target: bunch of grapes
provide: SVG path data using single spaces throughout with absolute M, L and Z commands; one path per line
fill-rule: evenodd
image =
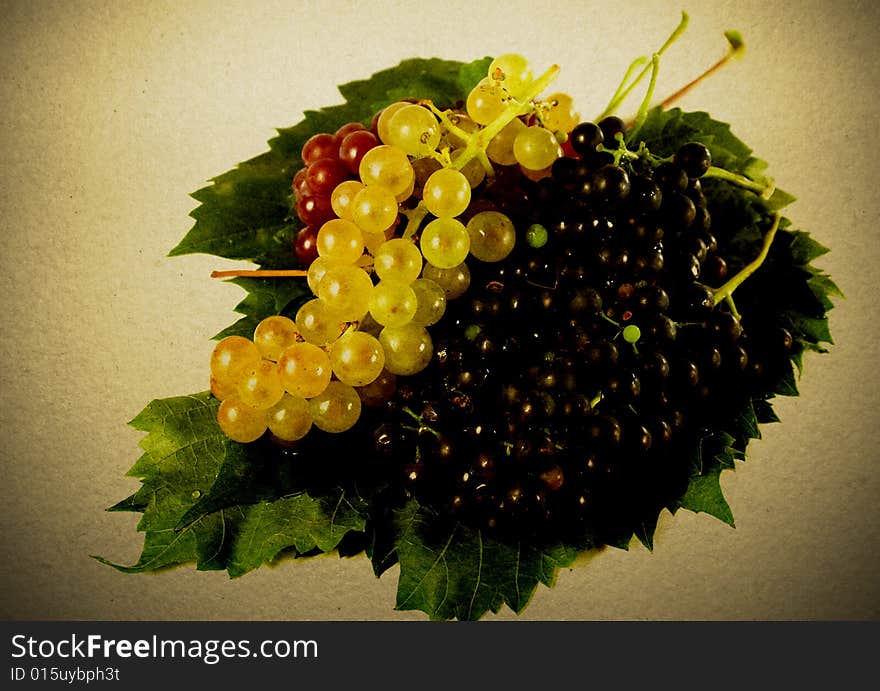
M 538 99 L 553 71 L 535 80 L 526 59 L 510 53 L 494 60 L 461 109 L 440 111 L 430 102 L 397 101 L 376 114 L 369 129 L 357 122 L 311 137 L 302 148 L 303 167 L 293 180 L 297 213 L 305 225 L 295 246 L 314 297 L 300 307 L 294 318 L 270 317 L 259 324 L 252 340 L 232 336 L 218 343 L 211 362 L 212 390 L 222 401 L 217 418 L 224 433 L 236 441 L 251 442 L 266 432 L 283 444 L 302 439 L 313 425 L 326 432 L 344 432 L 357 424 L 363 404 L 377 410 L 382 423 L 373 436 L 376 456 L 389 460 L 402 487 L 439 513 L 485 529 L 521 535 L 601 534 L 628 505 L 663 506 L 687 487 L 691 445 L 749 397 L 763 394 L 787 364 L 793 337 L 758 309 L 744 318 L 734 308 L 731 293 L 751 270 L 733 257 L 730 236 L 715 237 L 701 182 L 713 163 L 705 145 L 690 142 L 668 159 L 625 148 L 626 123 L 612 115 L 595 123 L 581 122 L 569 96 L 558 93 Z

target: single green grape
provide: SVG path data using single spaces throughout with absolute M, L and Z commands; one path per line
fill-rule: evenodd
M 384 350 L 376 338 L 366 333 L 359 331 L 352 331 L 344 334 L 332 345 L 329 356 L 332 369 L 337 378 L 344 383 L 357 387 L 366 385 L 376 379 L 384 368 L 385 360 Z
M 626 342 L 631 344 L 635 344 L 639 340 L 641 336 L 641 332 L 639 327 L 633 324 L 625 326 L 622 332 L 623 337 Z
M 362 318 L 369 308 L 369 301 L 373 286 L 370 276 L 364 270 L 354 266 L 344 265 L 329 267 L 320 282 L 317 294 L 329 312 L 336 315 L 344 321 L 356 321 Z
M 543 247 L 548 241 L 549 237 L 548 232 L 546 227 L 537 223 L 530 225 L 526 232 L 526 241 L 529 246 L 536 249 Z
M 415 175 L 412 167 L 405 152 L 395 147 L 387 145 L 380 145 L 369 150 L 362 159 L 359 168 L 359 174 L 363 183 L 368 186 L 372 185 L 386 189 L 390 193 L 395 196 L 405 193 L 414 183 Z
M 267 410 L 254 408 L 245 404 L 239 398 L 227 398 L 221 402 L 217 414 L 218 425 L 223 433 L 232 440 L 241 443 L 249 443 L 255 441 L 264 434 L 267 428 Z
M 306 342 L 321 346 L 325 345 L 333 341 L 340 336 L 345 327 L 345 321 L 338 315 L 331 312 L 322 300 L 315 298 L 303 304 L 298 311 L 295 318 L 295 323 L 299 332 Z
M 476 259 L 486 262 L 495 262 L 500 261 L 507 257 L 514 248 L 516 237 L 515 227 L 509 218 L 505 215 L 495 211 L 487 211 L 476 214 L 468 223 L 466 229 L 470 238 L 470 252 Z
M 310 406 L 307 400 L 299 396 L 295 396 L 285 393 L 281 400 L 268 410 L 268 429 L 274 436 L 283 441 L 289 442 L 296 441 L 304 437 L 312 427 L 312 418 Z
M 287 348 L 281 355 L 278 362 L 278 370 L 281 384 L 284 390 L 294 396 L 309 398 L 321 393 L 330 381 L 332 373 L 332 369 L 329 357 L 323 349 L 312 343 L 297 343 Z
M 574 108 L 574 101 L 570 95 L 563 93 L 554 93 L 541 100 L 548 106 L 541 112 L 541 121 L 544 127 L 553 132 L 569 133 L 580 121 L 580 115 Z
M 444 168 L 433 173 L 426 182 L 423 189 L 423 201 L 429 212 L 439 218 L 454 217 L 464 212 L 470 203 L 471 195 L 471 186 L 464 174 L 460 171 L 449 168 Z
M 330 220 L 323 224 L 318 233 L 316 244 L 318 255 L 338 264 L 354 264 L 363 254 L 364 248 L 363 233 L 354 222 L 339 218 Z
M 423 263 L 421 252 L 410 239 L 395 238 L 385 242 L 379 246 L 374 254 L 374 269 L 378 277 L 383 280 L 395 280 L 408 284 L 415 280 L 421 272 Z
M 417 309 L 417 301 L 416 296 L 412 289 L 405 283 L 393 280 L 382 280 L 374 287 L 370 298 L 369 311 L 375 321 L 385 326 L 402 326 L 411 320 Z
M 279 315 L 273 315 L 262 320 L 255 329 L 253 341 L 263 357 L 269 360 L 276 361 L 283 350 L 297 341 L 299 334 L 294 322 L 290 318 Z
M 440 141 L 441 131 L 439 123 L 434 115 L 425 107 L 413 103 L 397 110 L 388 121 L 387 130 L 387 143 L 398 148 L 409 155 L 420 157 L 426 156 L 435 150 Z
M 486 77 L 472 89 L 467 97 L 466 106 L 467 114 L 472 120 L 480 125 L 487 125 L 497 118 L 505 110 L 509 97 L 503 88 L 496 82 Z
M 463 262 L 455 266 L 448 268 L 440 268 L 430 264 L 426 264 L 422 272 L 422 277 L 433 281 L 442 287 L 448 300 L 454 299 L 464 294 L 467 290 L 470 284 L 470 272 L 467 263 Z
M 276 362 L 262 358 L 261 361 L 246 370 L 239 381 L 237 389 L 238 397 L 244 404 L 262 410 L 269 408 L 280 400 L 284 391 Z
M 354 222 L 352 203 L 355 197 L 365 186 L 362 182 L 355 180 L 347 180 L 336 186 L 331 194 L 331 206 L 335 214 L 340 218 Z
M 436 282 L 426 278 L 421 278 L 413 281 L 410 285 L 417 299 L 417 309 L 411 320 L 415 324 L 422 326 L 429 326 L 438 322 L 445 312 L 447 299 L 444 289 Z
M 325 257 L 319 256 L 312 261 L 309 266 L 306 277 L 308 286 L 313 294 L 317 295 L 319 285 L 327 270 L 338 263 Z
M 462 263 L 467 256 L 471 243 L 471 239 L 465 226 L 459 221 L 453 218 L 438 218 L 427 225 L 422 232 L 420 240 L 420 246 L 422 254 L 427 262 L 438 268 L 450 268 Z
M 542 170 L 550 166 L 560 155 L 559 145 L 552 131 L 539 126 L 532 126 L 521 130 L 516 136 L 513 150 L 517 162 L 527 169 L 532 170 Z
M 527 59 L 520 54 L 504 54 L 495 58 L 491 63 L 488 70 L 488 77 L 498 82 L 516 98 L 524 94 L 532 80 L 532 69 Z
M 369 186 L 359 191 L 352 202 L 353 222 L 366 234 L 381 233 L 390 227 L 396 219 L 398 214 L 398 203 L 394 195 L 381 187 Z
M 412 105 L 410 102 L 403 101 L 393 103 L 382 110 L 377 121 L 377 131 L 379 139 L 385 144 L 389 144 L 389 124 L 393 116 L 402 108 Z
M 413 375 L 423 370 L 430 362 L 433 352 L 433 344 L 429 332 L 423 327 L 411 323 L 398 327 L 386 327 L 380 332 L 379 340 L 384 350 L 386 359 L 385 368 L 390 372 L 397 375 Z
M 340 433 L 350 429 L 357 421 L 360 416 L 361 408 L 361 401 L 354 388 L 340 381 L 331 381 L 322 393 L 310 399 L 309 403 L 314 425 L 325 432 Z
M 518 134 L 522 131 L 526 129 L 526 126 L 520 119 L 516 118 L 509 123 L 494 137 L 490 141 L 486 149 L 486 154 L 491 161 L 499 165 L 514 165 L 517 161 L 514 152 L 514 143 Z
M 262 356 L 256 345 L 250 340 L 241 336 L 229 336 L 218 342 L 212 353 L 210 361 L 210 372 L 212 380 L 216 382 L 217 393 L 224 393 L 227 395 L 218 398 L 226 397 L 236 389 L 238 380 L 245 370 L 259 362 Z M 216 387 L 212 385 L 212 390 Z

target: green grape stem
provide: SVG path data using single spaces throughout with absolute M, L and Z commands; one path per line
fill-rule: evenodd
M 428 210 L 423 201 L 420 201 L 417 206 L 410 210 L 404 210 L 400 211 L 407 217 L 407 224 L 402 236 L 405 239 L 411 239 L 418 230 L 422 222 L 428 214 Z
M 766 184 L 754 181 L 742 175 L 731 172 L 719 167 L 714 166 L 710 166 L 708 170 L 703 177 L 710 178 L 722 179 L 757 193 L 764 199 L 769 199 L 775 190 L 775 186 L 771 180 Z
M 623 86 L 633 70 L 633 65 L 631 65 L 624 78 L 620 86 L 605 109 L 596 119 L 597 122 L 614 113 L 631 92 L 644 78 L 652 68 L 653 60 L 652 64 L 646 65 L 625 89 Z M 689 17 L 686 12 L 682 12 L 682 17 L 680 22 L 661 47 L 655 54 L 658 59 L 681 35 L 686 29 L 689 22 Z
M 651 63 L 652 67 L 651 77 L 647 91 L 638 111 L 631 129 L 631 135 L 634 139 L 644 123 L 646 119 L 651 100 L 652 100 L 659 70 L 659 54 L 653 54 Z
M 780 225 L 781 216 L 778 212 L 774 214 L 773 224 L 764 236 L 761 249 L 756 258 L 720 287 L 713 290 L 713 305 L 716 306 L 727 299 L 736 315 L 736 308 L 732 303 L 732 296 L 734 291 L 761 266 L 768 256 L 770 248 Z

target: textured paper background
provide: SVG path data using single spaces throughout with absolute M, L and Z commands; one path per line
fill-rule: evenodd
M 124 473 L 137 458 L 139 434 L 124 425 L 151 399 L 204 390 L 211 335 L 232 321 L 240 289 L 207 278 L 211 269 L 242 265 L 201 256 L 166 259 L 166 253 L 190 227 L 191 192 L 211 177 L 262 151 L 275 126 L 293 125 L 304 110 L 338 102 L 335 86 L 419 54 L 465 60 L 508 51 L 523 52 L 541 69 L 555 61 L 564 67 L 557 86 L 573 94 L 586 118 L 600 111 L 630 59 L 657 48 L 677 22 L 681 5 L 667 2 L 370 2 L 192 2 L 0 2 L 3 185 L 0 189 L 0 277 L 5 313 L 0 344 L 0 464 L 0 614 L 9 619 L 422 619 L 421 613 L 394 613 L 396 569 L 377 581 L 365 559 L 320 558 L 256 572 L 232 582 L 222 573 L 198 573 L 188 567 L 148 576 L 124 576 L 88 558 L 96 552 L 126 563 L 138 555 L 137 516 L 102 511 L 137 487 Z M 704 515 L 662 516 L 653 555 L 635 543 L 629 552 L 610 550 L 559 576 L 555 589 L 540 588 L 523 619 L 878 619 L 878 465 L 876 279 L 880 209 L 877 192 L 878 10 L 875 2 L 737 2 L 693 2 L 691 28 L 663 60 L 657 95 L 670 93 L 722 54 L 725 29 L 740 28 L 749 47 L 745 58 L 704 84 L 681 104 L 725 119 L 770 164 L 779 186 L 799 196 L 788 215 L 835 251 L 820 261 L 848 295 L 832 313 L 833 355 L 808 357 L 801 398 L 779 401 L 783 424 L 769 427 L 736 473 L 724 473 L 723 485 L 737 520 L 736 531 Z

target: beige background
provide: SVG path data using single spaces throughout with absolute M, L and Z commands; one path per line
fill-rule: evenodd
M 512 51 L 523 52 L 541 69 L 556 61 L 564 68 L 557 85 L 573 94 L 587 118 L 600 111 L 630 59 L 657 48 L 678 20 L 678 2 L 510 2 L 451 2 L 0 2 L 0 100 L 2 107 L 0 213 L 0 281 L 5 309 L 0 348 L 0 464 L 0 612 L 6 619 L 423 619 L 422 614 L 393 612 L 397 569 L 376 580 L 365 558 L 322 558 L 254 572 L 237 581 L 187 567 L 149 576 L 124 576 L 88 558 L 95 552 L 128 563 L 138 556 L 137 516 L 102 511 L 138 486 L 125 472 L 137 458 L 139 434 L 124 425 L 151 399 L 204 389 L 211 335 L 232 321 L 240 290 L 207 278 L 211 269 L 242 265 L 202 256 L 165 258 L 189 227 L 190 193 L 211 177 L 262 151 L 274 128 L 298 122 L 303 110 L 338 102 L 335 86 L 416 55 L 466 59 Z M 662 516 L 653 555 L 634 543 L 630 552 L 610 550 L 559 577 L 555 589 L 540 589 L 522 619 L 877 619 L 880 540 L 877 525 L 878 468 L 876 273 L 878 264 L 877 117 L 879 11 L 875 3 L 737 1 L 691 3 L 692 27 L 663 60 L 657 95 L 668 94 L 721 55 L 724 29 L 741 29 L 748 54 L 682 102 L 725 120 L 770 163 L 779 185 L 800 197 L 788 215 L 835 251 L 820 261 L 849 296 L 831 315 L 837 345 L 830 356 L 808 358 L 801 398 L 779 401 L 783 425 L 768 427 L 745 464 L 722 481 L 738 523 L 735 531 L 704 515 Z

